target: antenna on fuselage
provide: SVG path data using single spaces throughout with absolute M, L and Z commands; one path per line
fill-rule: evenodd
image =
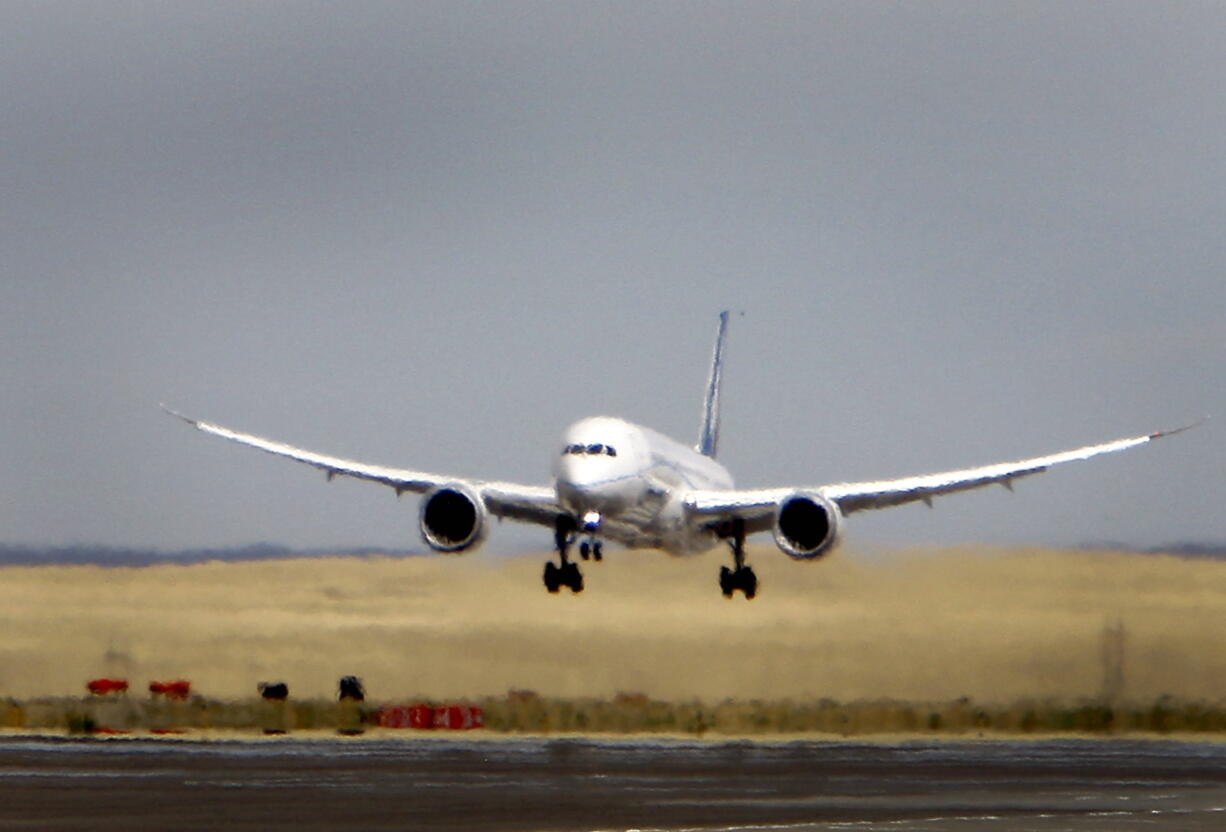
M 696 450 L 703 455 L 714 458 L 716 456 L 719 434 L 720 412 L 720 390 L 722 375 L 722 353 L 726 335 L 729 312 L 724 309 L 719 316 L 720 323 L 714 349 L 709 380 L 705 399 L 702 428 Z

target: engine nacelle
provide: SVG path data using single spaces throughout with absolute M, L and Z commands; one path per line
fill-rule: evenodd
M 773 530 L 774 539 L 780 549 L 794 559 L 809 560 L 821 557 L 835 545 L 841 532 L 842 516 L 837 504 L 817 492 L 796 492 L 783 499 L 777 508 Z
M 465 485 L 451 484 L 436 487 L 425 494 L 420 503 L 419 526 L 423 539 L 434 550 L 446 552 L 459 552 L 477 545 L 484 539 L 488 526 L 488 513 L 481 498 Z

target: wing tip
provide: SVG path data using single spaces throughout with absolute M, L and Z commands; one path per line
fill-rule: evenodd
M 184 422 L 193 427 L 198 428 L 201 426 L 200 421 L 190 417 L 178 411 L 164 403 L 159 402 L 159 406 L 163 412 Z
M 1175 428 L 1156 431 L 1148 435 L 1147 439 L 1152 440 L 1169 436 L 1175 435 L 1200 426 L 1210 420 L 1211 416 L 1207 414 L 1195 421 Z

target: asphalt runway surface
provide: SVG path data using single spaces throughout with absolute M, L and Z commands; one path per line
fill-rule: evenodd
M 18 736 L 0 739 L 0 829 L 76 830 L 118 829 L 575 830 L 876 830 L 1226 830 L 1226 743 L 1096 740 L 865 743 L 812 741 L 778 742 L 408 737 L 402 738 L 281 738 L 262 740 L 69 739 Z

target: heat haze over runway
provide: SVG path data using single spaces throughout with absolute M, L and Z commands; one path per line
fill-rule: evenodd
M 333 557 L 134 568 L 12 567 L 0 571 L 0 693 L 19 697 L 83 695 L 85 679 L 113 675 L 135 680 L 186 678 L 206 697 L 253 697 L 257 680 L 284 679 L 297 697 L 334 697 L 339 676 L 358 674 L 375 700 L 420 696 L 444 700 L 532 689 L 545 696 L 608 697 L 627 690 L 671 701 L 806 698 L 1012 701 L 1024 697 L 1093 698 L 1103 691 L 1102 640 L 1105 627 L 1124 626 L 1123 696 L 1146 704 L 1167 693 L 1185 700 L 1218 700 L 1226 688 L 1226 660 L 1221 649 L 1221 622 L 1226 619 L 1226 574 L 1217 561 L 1121 553 L 972 547 L 892 552 L 850 546 L 819 564 L 795 564 L 768 545 L 753 555 L 762 579 L 761 595 L 752 602 L 731 603 L 717 593 L 713 567 L 723 556 L 678 560 L 618 550 L 589 568 L 592 592 L 551 597 L 539 586 L 541 557 Z
M 529 739 L 379 741 L 326 739 L 207 743 L 155 740 L 88 741 L 21 739 L 0 742 L 1 824 L 53 830 L 94 829 L 100 816 L 116 828 L 446 830 L 505 832 L 628 830 L 659 832 L 832 832 L 836 830 L 923 832 L 1130 832 L 1144 830 L 1210 832 L 1226 823 L 1226 745 L 1211 743 L 1087 741 L 868 744 L 549 740 Z

